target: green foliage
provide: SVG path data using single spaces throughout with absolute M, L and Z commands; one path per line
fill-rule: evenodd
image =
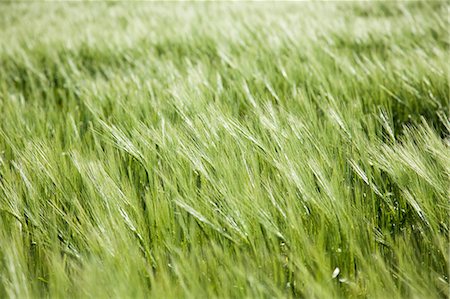
M 449 183 L 450 172 L 448 55 L 449 37 L 448 2 L 316 3 L 88 3 L 28 3 L 0 3 L 0 298 L 139 298 L 144 297 L 167 298 L 443 298 L 448 297 Z

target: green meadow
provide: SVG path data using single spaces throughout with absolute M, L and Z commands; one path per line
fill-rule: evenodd
M 449 2 L 332 2 L 184 2 L 0 3 L 0 298 L 449 298 L 449 192 L 450 188 L 449 55 Z

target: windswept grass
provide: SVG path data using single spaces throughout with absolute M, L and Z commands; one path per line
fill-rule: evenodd
M 0 297 L 15 298 L 217 298 L 444 298 L 449 296 L 449 84 L 448 80 L 449 42 L 448 2 L 314 3 L 95 3 L 0 4 Z

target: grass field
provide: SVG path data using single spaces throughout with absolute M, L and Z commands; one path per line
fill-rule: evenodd
M 223 3 L 48 3 L 0 3 L 0 298 L 445 298 L 449 296 L 449 177 L 450 173 L 449 104 L 449 2 Z

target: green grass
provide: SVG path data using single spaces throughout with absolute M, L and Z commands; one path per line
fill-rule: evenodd
M 449 176 L 450 172 L 449 129 L 449 2 L 212 3 L 92 3 L 0 4 L 0 298 L 18 298 L 445 298 L 449 296 Z

